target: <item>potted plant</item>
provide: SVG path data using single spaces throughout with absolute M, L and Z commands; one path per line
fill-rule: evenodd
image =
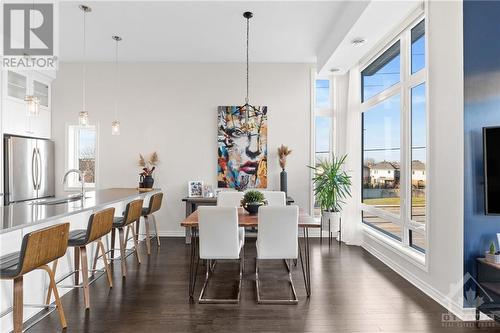
M 490 242 L 489 251 L 486 252 L 485 256 L 487 261 L 495 263 L 500 263 L 500 251 L 496 251 L 496 247 L 494 241 L 492 241 Z
M 345 199 L 351 196 L 351 178 L 343 168 L 347 155 L 344 155 L 339 158 L 332 154 L 332 159 L 319 161 L 316 166 L 308 166 L 315 172 L 312 179 L 314 188 L 314 192 L 317 204 L 320 206 L 322 213 L 322 224 L 327 222 L 334 225 L 335 230 L 339 231 L 339 223 L 340 213 Z
M 260 206 L 264 205 L 265 201 L 265 199 L 263 193 L 259 191 L 255 190 L 250 190 L 246 192 L 245 193 L 241 202 L 242 207 L 251 215 L 257 214 L 258 210 Z
M 142 154 L 139 154 L 140 158 L 139 159 L 139 164 L 142 168 L 142 172 L 140 174 L 140 187 L 147 188 L 152 188 L 154 183 L 154 179 L 153 179 L 152 175 L 159 161 L 158 154 L 155 152 L 153 152 L 147 161 Z

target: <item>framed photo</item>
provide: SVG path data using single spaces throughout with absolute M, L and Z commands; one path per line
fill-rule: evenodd
M 190 181 L 188 184 L 188 196 L 191 197 L 203 197 L 203 181 Z

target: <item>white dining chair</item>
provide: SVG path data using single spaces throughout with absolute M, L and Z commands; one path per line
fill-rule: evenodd
M 259 304 L 265 303 L 272 304 L 298 304 L 298 300 L 292 278 L 291 273 L 289 260 L 296 260 L 298 257 L 298 219 L 299 211 L 298 206 L 264 206 L 259 208 L 258 215 L 258 232 L 256 245 L 257 249 L 256 265 L 255 269 L 257 300 Z M 278 259 L 283 260 L 288 271 L 289 282 L 293 295 L 293 299 L 264 299 L 260 297 L 259 282 L 259 260 L 274 260 Z
M 285 192 L 277 191 L 260 191 L 262 192 L 264 196 L 268 206 L 285 206 L 286 204 L 286 196 Z
M 199 258 L 205 260 L 207 268 L 205 281 L 199 296 L 199 303 L 238 303 L 240 299 L 241 288 L 242 284 L 242 277 L 244 265 L 244 246 L 245 232 L 244 228 L 238 227 L 238 211 L 236 207 L 224 207 L 204 206 L 198 208 L 199 220 Z M 216 260 L 239 260 L 240 264 L 239 282 L 237 298 L 233 299 L 226 299 L 204 298 L 204 294 L 211 276 L 214 272 Z
M 223 191 L 218 194 L 217 201 L 217 206 L 222 207 L 240 207 L 241 205 L 241 201 L 243 197 L 244 193 L 243 192 L 235 191 Z

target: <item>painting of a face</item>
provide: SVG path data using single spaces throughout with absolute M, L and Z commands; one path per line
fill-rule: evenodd
M 267 188 L 267 106 L 257 107 L 219 106 L 218 111 L 218 187 L 223 188 L 234 188 L 242 190 L 248 188 Z

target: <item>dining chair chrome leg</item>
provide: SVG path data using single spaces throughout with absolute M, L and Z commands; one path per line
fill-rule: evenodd
M 214 273 L 216 262 L 215 259 L 213 265 L 209 259 L 206 265 L 207 267 L 205 277 L 205 281 L 199 296 L 198 302 L 201 304 L 236 304 L 240 302 L 240 298 L 242 286 L 242 282 L 244 266 L 244 251 L 242 247 L 239 260 L 239 279 L 237 297 L 233 299 L 225 299 L 207 298 L 203 298 L 208 285 L 210 278 Z
M 290 305 L 294 305 L 298 304 L 298 299 L 293 281 L 289 264 L 286 259 L 284 260 L 285 266 L 288 272 L 288 277 L 293 296 L 293 298 L 289 299 L 265 299 L 261 298 L 259 284 L 260 280 L 259 279 L 259 259 L 256 258 L 255 269 L 256 288 L 257 298 L 257 304 L 277 304 Z

